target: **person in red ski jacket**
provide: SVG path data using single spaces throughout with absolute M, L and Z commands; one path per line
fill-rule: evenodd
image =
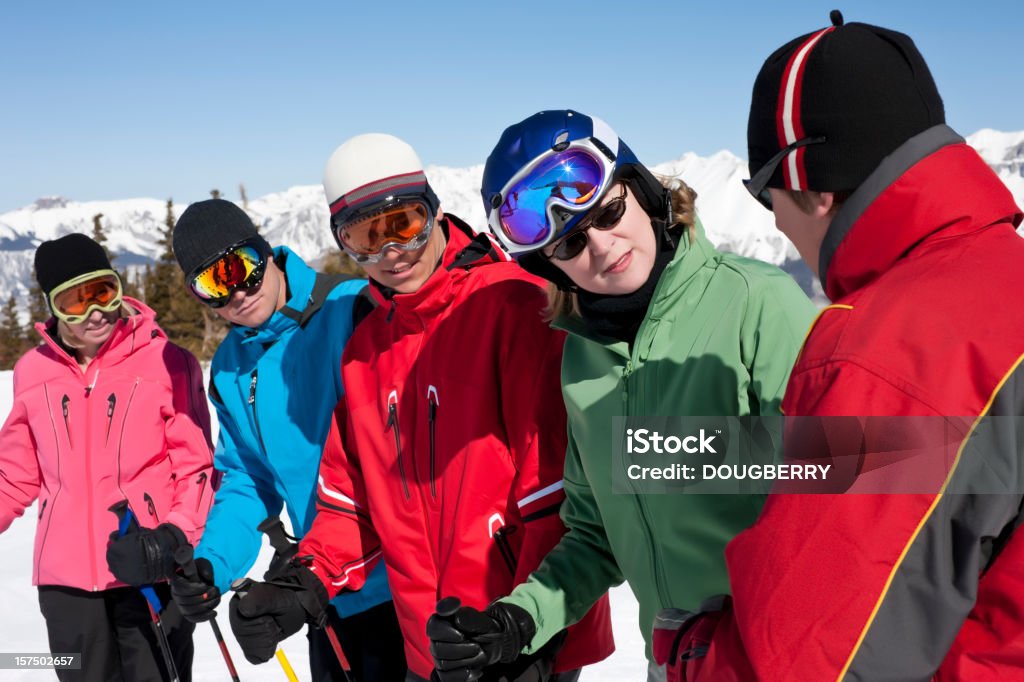
M 885 418 L 886 429 L 854 429 L 855 441 L 835 442 L 860 459 L 858 485 L 869 479 L 869 461 L 905 449 L 903 426 L 927 417 L 955 428 L 946 460 L 915 461 L 910 470 L 938 465 L 941 475 L 924 490 L 895 494 L 772 495 L 755 525 L 736 537 L 726 551 L 733 595 L 696 613 L 665 613 L 655 633 L 660 659 L 669 665 L 669 680 L 1011 680 L 1024 675 L 1024 536 L 1020 531 L 1022 430 L 1015 422 L 1024 412 L 1024 316 L 1016 296 L 1024 287 L 1024 241 L 1015 232 L 1023 217 L 1008 191 L 973 149 L 944 122 L 943 104 L 923 58 L 907 35 L 864 24 L 847 24 L 833 11 L 833 26 L 792 40 L 767 59 L 755 83 L 748 132 L 752 194 L 773 210 L 778 227 L 791 238 L 833 302 L 817 318 L 792 373 L 783 404 L 787 416 Z M 966 446 L 971 438 L 1000 423 L 1001 437 L 984 449 Z M 846 420 L 822 421 L 825 436 L 836 436 Z M 804 435 L 787 423 L 787 455 L 793 435 Z M 890 480 L 900 471 L 891 458 Z
M 189 352 L 169 342 L 149 307 L 123 294 L 121 282 L 102 247 L 86 235 L 74 233 L 40 244 L 35 255 L 35 272 L 54 317 L 35 325 L 44 342 L 23 355 L 14 368 L 14 402 L 0 435 L 0 533 L 35 500 L 39 500 L 33 575 L 52 653 L 80 653 L 81 669 L 57 669 L 60 680 L 170 680 L 161 651 L 150 630 L 150 611 L 136 586 L 161 581 L 173 565 L 172 551 L 180 542 L 196 542 L 203 531 L 214 488 L 209 414 L 199 364 Z M 180 680 L 191 680 L 193 624 L 183 620 L 176 609 L 164 609 L 161 619 Z M 109 507 L 126 499 L 141 528 L 108 543 L 119 522 Z M 155 587 L 163 604 L 169 604 L 169 587 L 163 581 Z
M 410 680 L 426 680 L 434 672 L 425 625 L 440 597 L 450 595 L 481 609 L 525 579 L 565 531 L 560 519 L 566 416 L 558 384 L 563 334 L 549 328 L 542 316 L 547 300 L 542 285 L 524 272 L 485 235 L 477 235 L 457 217 L 442 212 L 412 147 L 390 135 L 370 134 L 355 137 L 338 148 L 328 162 L 324 182 L 337 241 L 370 275 L 376 308 L 356 327 L 342 358 L 345 395 L 336 408 L 321 463 L 316 518 L 299 545 L 298 560 L 231 602 L 232 627 L 249 660 L 269 660 L 278 641 L 297 631 L 304 621 L 319 622 L 328 597 L 344 589 L 358 590 L 377 561 L 384 559 L 405 641 Z M 603 659 L 613 651 L 607 596 L 568 635 L 516 668 L 502 671 L 510 680 L 575 680 L 579 667 Z

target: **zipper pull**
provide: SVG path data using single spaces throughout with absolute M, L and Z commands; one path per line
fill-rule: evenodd
M 155 504 L 152 498 L 148 493 L 144 493 L 143 499 L 147 504 L 147 508 L 150 514 L 156 521 L 159 525 L 159 518 L 156 511 Z
M 98 378 L 100 372 L 99 368 L 97 368 L 92 381 L 86 388 L 85 391 L 87 397 L 91 395 L 91 391 L 95 388 Z
M 391 322 L 397 307 L 397 303 L 392 299 L 391 303 L 391 307 L 386 317 L 386 322 Z
M 108 423 L 107 423 L 104 443 L 109 442 L 109 436 L 112 423 L 112 419 L 116 402 L 116 395 L 112 393 L 107 397 L 108 406 L 106 415 L 108 419 Z
M 437 390 L 435 386 L 430 384 L 427 391 L 428 409 L 429 437 L 429 478 L 432 498 L 436 499 L 435 463 L 436 461 L 436 416 L 439 403 Z
M 257 370 L 253 370 L 251 377 L 250 387 L 248 401 L 248 405 L 254 405 L 255 403 L 257 380 Z
M 70 400 L 69 396 L 66 394 L 62 396 L 61 403 L 63 419 L 69 443 L 73 445 L 72 437 L 70 432 L 69 417 L 69 404 Z
M 622 374 L 622 384 L 623 388 L 622 393 L 622 405 L 624 414 L 628 414 L 629 392 L 629 388 L 628 381 L 633 370 L 632 360 L 628 360 Z
M 195 511 L 198 512 L 203 498 L 203 494 L 205 489 L 205 485 L 207 478 L 207 472 L 202 472 L 197 479 L 197 485 L 199 488 L 199 493 L 198 493 L 195 507 Z
M 398 401 L 397 390 L 392 390 L 388 396 L 388 418 L 385 427 L 385 432 L 390 429 L 394 428 L 397 435 L 398 427 L 398 420 L 397 407 Z
M 436 412 L 439 403 L 436 386 L 430 385 L 427 392 L 428 406 L 429 413 L 428 417 L 431 422 L 436 421 Z

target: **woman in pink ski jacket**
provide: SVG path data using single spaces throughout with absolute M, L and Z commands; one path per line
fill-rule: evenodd
M 189 352 L 169 342 L 155 322 L 155 312 L 138 301 L 123 297 L 121 283 L 101 246 L 85 235 L 73 234 L 41 244 L 35 255 L 36 274 L 54 317 L 35 326 L 45 342 L 24 354 L 14 369 L 14 405 L 0 432 L 0 533 L 38 499 L 33 574 L 53 653 L 81 653 L 82 670 L 57 670 L 60 680 L 169 680 L 164 654 L 173 658 L 181 681 L 190 679 L 192 625 L 166 611 L 162 623 L 168 642 L 158 643 L 146 602 L 134 585 L 157 583 L 173 568 L 172 550 L 185 541 L 194 543 L 202 531 L 214 487 L 208 411 L 199 364 Z M 108 508 L 126 499 L 141 527 L 116 538 L 117 518 Z M 170 603 L 166 583 L 155 585 L 163 603 Z

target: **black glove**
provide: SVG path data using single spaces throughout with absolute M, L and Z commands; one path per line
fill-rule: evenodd
M 435 613 L 427 621 L 426 634 L 431 641 L 430 650 L 435 663 L 437 678 L 442 682 L 472 682 L 481 679 L 485 667 L 499 663 L 510 663 L 518 657 L 521 649 L 531 641 L 536 631 L 535 622 L 527 612 L 518 606 L 496 601 L 484 613 L 471 607 L 460 606 L 458 598 L 449 597 L 438 602 Z
M 175 565 L 173 555 L 176 548 L 188 543 L 184 533 L 175 525 L 165 522 L 154 529 L 137 527 L 120 536 L 116 531 L 111 534 L 106 555 L 109 569 L 117 579 L 132 586 L 139 586 L 152 584 L 172 576 Z
M 320 628 L 326 619 L 326 610 L 329 600 L 326 589 L 317 577 L 306 567 L 296 562 L 284 567 L 273 576 L 270 571 L 266 576 L 267 582 L 253 584 L 244 594 L 236 592 L 229 605 L 229 616 L 232 629 L 247 660 L 254 664 L 263 663 L 273 657 L 278 643 L 299 631 L 306 622 Z
M 173 599 L 184 617 L 192 622 L 202 622 L 207 621 L 215 617 L 215 610 L 221 600 L 221 591 L 215 586 L 212 566 L 206 558 L 200 558 L 194 561 L 195 573 L 192 577 L 187 576 L 182 568 L 179 568 L 170 580 L 170 588 Z

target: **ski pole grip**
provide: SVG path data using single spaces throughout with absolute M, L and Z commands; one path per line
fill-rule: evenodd
M 115 514 L 118 520 L 118 535 L 124 535 L 130 531 L 137 531 L 139 527 L 137 519 L 131 510 L 127 500 L 123 499 L 107 509 Z
M 119 536 L 125 535 L 129 530 L 134 532 L 139 530 L 139 525 L 137 519 L 130 508 L 127 500 L 121 500 L 107 509 L 115 514 L 118 520 L 118 532 Z M 139 587 L 140 591 L 149 603 L 153 614 L 154 620 L 158 620 L 158 615 L 162 609 L 162 603 L 151 585 L 144 585 Z
M 194 559 L 194 550 L 192 546 L 187 544 L 178 547 L 174 552 L 173 558 L 175 562 L 181 569 L 184 576 L 188 579 L 194 581 L 198 579 L 198 571 Z
M 436 608 L 436 612 L 439 616 L 446 617 L 451 617 L 458 611 L 461 606 L 460 598 L 454 597 L 446 597 L 437 602 Z
M 248 591 L 254 583 L 251 579 L 246 577 L 246 578 L 237 579 L 230 584 L 230 589 L 238 594 L 239 598 L 244 598 L 247 594 Z
M 292 548 L 292 544 L 289 540 L 285 532 L 283 523 L 279 517 L 275 516 L 266 519 L 257 526 L 257 530 L 267 535 L 271 545 L 277 553 L 284 555 Z

